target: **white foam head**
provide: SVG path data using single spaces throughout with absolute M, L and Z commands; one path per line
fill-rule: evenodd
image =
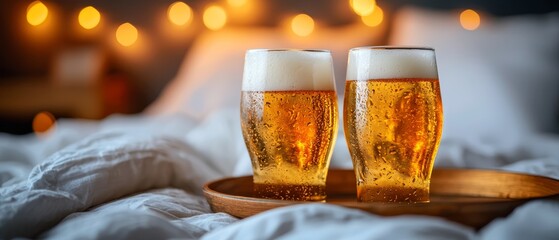
M 346 80 L 355 80 L 362 81 L 374 79 L 411 78 L 423 78 L 436 79 L 438 78 L 436 61 L 435 56 L 435 51 L 430 48 L 396 47 L 365 47 L 350 49 L 349 56 Z
M 335 90 L 332 58 L 329 51 L 315 50 L 276 50 L 254 49 L 246 52 L 242 88 L 243 91 L 274 91 L 297 90 Z

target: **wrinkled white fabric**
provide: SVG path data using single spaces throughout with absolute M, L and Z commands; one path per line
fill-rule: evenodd
M 513 237 L 532 236 L 544 239 L 557 235 L 555 223 L 559 212 L 556 202 L 534 202 L 519 208 L 508 218 L 495 221 L 479 232 L 463 226 L 437 218 L 417 216 L 381 217 L 355 210 L 324 204 L 311 204 L 288 207 L 267 212 L 240 221 L 224 213 L 213 213 L 201 193 L 201 187 L 206 181 L 232 175 L 250 174 L 250 162 L 241 136 L 238 111 L 222 111 L 200 123 L 182 115 L 150 117 L 140 116 L 116 116 L 100 122 L 59 121 L 56 131 L 47 137 L 37 138 L 30 136 L 17 138 L 5 135 L 0 137 L 0 179 L 3 184 L 0 190 L 0 238 L 35 237 L 58 239 L 155 239 L 173 238 L 196 239 L 297 239 L 301 238 L 356 239 L 410 238 L 441 239 L 509 238 L 511 229 L 522 231 Z M 444 140 L 441 146 L 436 164 L 440 166 L 494 168 L 559 178 L 559 136 L 533 134 L 518 142 Z M 332 166 L 347 166 L 349 159 L 336 157 L 332 161 Z M 342 137 L 338 141 L 339 149 L 345 147 Z
M 71 213 L 85 210 L 93 206 L 130 194 L 156 188 L 175 187 L 200 195 L 202 184 L 219 176 L 216 171 L 207 165 L 207 160 L 200 156 L 193 154 L 189 147 L 182 141 L 170 138 L 158 137 L 142 134 L 118 134 L 97 134 L 61 150 L 33 169 L 27 181 L 0 189 L 2 196 L 0 200 L 0 225 L 5 236 L 34 236 L 52 226 Z
M 203 197 L 177 189 L 166 188 L 151 191 L 115 200 L 86 211 L 71 214 L 55 227 L 40 237 L 55 239 L 134 239 L 157 239 L 166 238 L 197 239 L 207 232 L 227 225 L 238 220 L 229 215 L 222 213 L 210 213 L 209 206 Z
M 529 239 L 555 239 L 559 238 L 559 201 L 533 201 L 522 206 L 514 210 L 508 218 L 504 219 L 497 219 L 484 228 L 480 233 L 480 238 L 485 240 L 500 239 L 514 240 Z
M 358 210 L 344 208 L 328 204 L 305 204 L 275 209 L 244 220 L 205 235 L 203 239 L 241 239 L 245 240 L 256 239 L 413 239 L 471 239 L 474 235 L 474 231 L 470 228 L 446 221 L 438 218 L 430 217 L 406 216 L 392 217 L 380 217 Z

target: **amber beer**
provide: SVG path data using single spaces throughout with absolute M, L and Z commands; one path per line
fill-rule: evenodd
M 301 200 L 320 201 L 325 199 L 325 181 L 338 126 L 337 99 L 333 81 L 331 55 L 326 51 L 269 50 L 252 50 L 247 52 L 241 99 L 241 123 L 244 139 L 252 162 L 254 187 L 255 194 L 259 197 L 289 200 Z
M 433 165 L 442 133 L 443 115 L 438 77 L 435 60 L 434 50 L 426 48 L 399 48 L 379 47 L 377 48 L 359 48 L 351 50 L 344 100 L 344 127 L 347 142 L 353 162 L 357 180 L 357 196 L 359 201 L 400 202 L 428 202 L 430 179 Z

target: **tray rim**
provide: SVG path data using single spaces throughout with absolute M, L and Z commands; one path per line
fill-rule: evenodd
M 448 197 L 457 196 L 459 200 L 462 196 L 480 199 L 487 198 L 492 200 L 486 201 L 466 201 L 462 200 L 445 202 L 438 201 L 426 203 L 393 203 L 359 202 L 354 199 L 345 199 L 341 191 L 342 197 L 319 202 L 311 201 L 297 201 L 259 198 L 250 196 L 222 193 L 209 187 L 232 180 L 245 185 L 246 181 L 251 182 L 252 175 L 233 177 L 227 177 L 208 182 L 203 187 L 204 196 L 213 212 L 225 212 L 235 217 L 242 218 L 250 217 L 277 208 L 300 204 L 329 204 L 342 207 L 359 210 L 380 216 L 415 215 L 420 216 L 437 217 L 477 229 L 480 229 L 495 219 L 508 216 L 516 207 L 533 200 L 549 199 L 559 201 L 559 179 L 530 174 L 491 169 L 453 168 L 436 168 L 433 173 L 442 171 L 442 184 L 448 183 L 448 174 L 453 174 L 453 171 L 461 171 L 469 179 L 467 174 L 479 174 L 482 180 L 493 174 L 503 174 L 496 178 L 505 181 L 511 175 L 517 175 L 521 181 L 530 179 L 520 179 L 526 177 L 534 179 L 523 187 L 536 187 L 541 188 L 541 193 L 548 195 L 530 194 L 520 194 L 521 198 L 510 198 L 513 194 L 508 192 L 506 195 L 496 194 L 496 197 L 473 194 L 468 191 L 464 192 L 460 190 L 450 194 L 443 189 L 436 196 Z M 336 174 L 332 172 L 340 171 L 337 177 L 344 176 L 343 174 L 350 174 L 354 169 L 330 169 L 328 174 Z M 543 180 L 543 184 L 552 183 L 544 186 L 539 185 Z M 458 181 L 458 186 L 465 183 Z M 536 197 L 522 197 L 531 195 Z M 344 181 L 342 185 L 349 184 Z
M 391 203 L 369 202 L 348 201 L 346 202 L 329 202 L 327 198 L 326 201 L 304 201 L 286 200 L 262 198 L 236 195 L 219 192 L 209 187 L 212 185 L 236 179 L 247 178 L 251 178 L 253 175 L 242 175 L 244 176 L 232 177 L 227 177 L 210 181 L 204 184 L 203 189 L 204 194 L 211 194 L 229 199 L 235 199 L 247 201 L 252 201 L 260 203 L 269 203 L 284 204 L 288 205 L 293 204 L 318 203 L 334 204 L 344 206 L 342 203 L 353 203 L 365 206 L 368 205 L 381 205 L 385 207 L 390 205 L 399 206 L 405 206 L 410 205 L 414 206 L 423 205 L 435 205 L 456 204 L 456 202 L 450 203 L 439 202 L 417 203 Z M 538 175 L 515 172 L 498 169 L 486 169 L 464 168 L 435 168 L 435 170 L 450 171 L 458 171 L 462 172 L 469 171 L 474 171 L 478 172 L 508 174 L 512 175 L 525 176 L 545 179 L 559 183 L 559 179 L 555 179 L 550 177 Z M 559 188 L 555 194 L 537 197 L 519 198 L 494 198 L 497 199 L 502 199 L 502 201 L 480 202 L 460 202 L 460 204 L 469 205 L 476 205 L 481 204 L 485 205 L 498 204 L 505 202 L 514 202 L 516 201 L 521 202 L 542 199 L 559 199 Z M 328 171 L 353 171 L 353 169 L 339 169 L 335 168 Z
M 343 201 L 343 197 L 338 201 L 323 202 L 307 201 L 296 201 L 261 198 L 228 194 L 219 192 L 210 188 L 210 186 L 235 179 L 239 181 L 247 181 L 253 176 L 228 177 L 211 181 L 205 184 L 203 190 L 204 195 L 213 212 L 224 212 L 239 218 L 245 218 L 277 208 L 300 204 L 330 204 L 342 207 L 355 209 L 381 216 L 414 215 L 436 217 L 477 229 L 480 229 L 497 218 L 506 217 L 516 208 L 529 201 L 540 199 L 546 199 L 559 200 L 559 179 L 536 175 L 501 170 L 487 169 L 443 168 L 435 168 L 435 171 L 447 171 L 443 175 L 458 171 L 467 175 L 482 172 L 482 179 L 490 174 L 516 175 L 535 179 L 525 186 L 536 184 L 539 188 L 537 179 L 547 183 L 553 183 L 549 186 L 545 185 L 542 191 L 550 194 L 533 197 L 517 198 L 509 198 L 511 194 L 495 197 L 484 197 L 483 194 L 478 195 L 474 194 L 468 196 L 468 192 L 456 191 L 457 197 L 488 198 L 492 201 L 458 201 L 419 203 L 393 203 L 359 202 L 354 199 Z M 353 169 L 330 169 L 329 174 L 336 171 L 345 171 L 348 175 Z M 445 196 L 444 188 L 441 193 L 434 196 Z M 448 175 L 442 179 L 448 179 Z M 338 173 L 341 177 L 343 173 Z

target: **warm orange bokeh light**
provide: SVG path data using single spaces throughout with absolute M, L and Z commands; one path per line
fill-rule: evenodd
M 33 26 L 36 26 L 42 24 L 46 19 L 48 15 L 48 8 L 40 1 L 35 1 L 30 4 L 29 5 L 27 9 L 27 15 L 26 15 L 28 23 Z
M 314 30 L 314 26 L 315 24 L 313 19 L 309 15 L 303 14 L 299 14 L 294 17 L 291 21 L 291 28 L 293 32 L 294 33 L 299 36 L 304 37 L 310 35 Z
M 227 21 L 227 15 L 225 11 L 222 7 L 216 5 L 212 5 L 205 10 L 203 14 L 203 20 L 204 24 L 208 29 L 213 30 L 218 30 L 224 27 Z
M 34 117 L 32 125 L 34 132 L 38 134 L 47 132 L 50 129 L 55 126 L 55 119 L 53 115 L 51 113 L 47 112 L 40 112 Z
M 227 2 L 230 6 L 235 7 L 240 7 L 246 4 L 247 4 L 248 0 L 227 0 Z
M 223 6 L 227 14 L 227 21 L 235 24 L 246 25 L 250 25 L 252 26 L 260 24 L 264 21 L 266 15 L 269 14 L 267 10 L 268 1 L 254 0 L 227 0 L 227 6 Z
M 480 15 L 476 12 L 474 10 L 468 9 L 461 12 L 460 17 L 460 23 L 463 28 L 467 30 L 471 30 L 472 31 L 477 29 L 480 25 Z
M 125 23 L 120 25 L 116 31 L 116 38 L 119 43 L 125 47 L 130 46 L 136 42 L 138 37 L 138 33 L 137 29 L 131 24 L 129 23 Z
M 169 6 L 167 13 L 169 21 L 176 25 L 181 26 L 185 25 L 191 22 L 191 21 L 193 17 L 193 12 L 190 6 L 183 2 L 177 1 L 179 2 L 175 2 Z
M 80 26 L 81 26 L 85 29 L 92 29 L 96 27 L 99 24 L 100 20 L 100 14 L 98 10 L 91 6 L 89 6 L 82 9 L 79 14 L 78 19 Z
M 353 10 L 357 15 L 362 16 L 366 16 L 371 14 L 374 10 L 376 6 L 376 1 L 374 0 L 349 0 L 350 5 Z
M 361 17 L 362 22 L 366 25 L 370 27 L 375 27 L 381 24 L 383 20 L 384 16 L 383 10 L 380 7 L 376 6 L 374 10 L 371 14 L 364 16 Z

